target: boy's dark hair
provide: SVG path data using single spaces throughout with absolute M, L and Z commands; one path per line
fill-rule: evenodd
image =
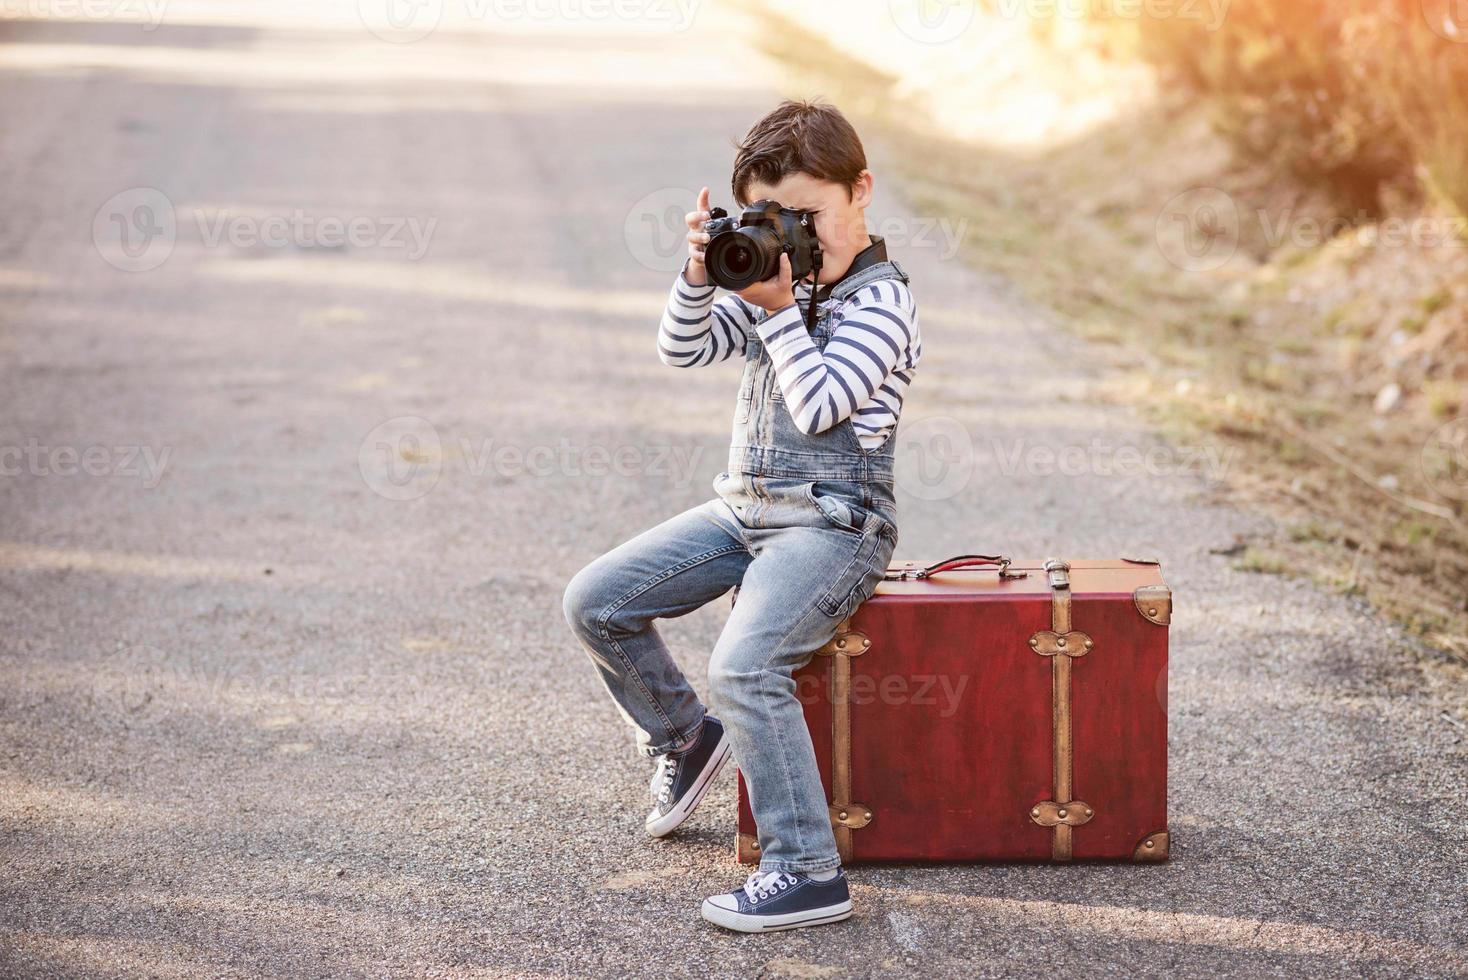
M 773 185 L 791 173 L 802 172 L 817 178 L 847 184 L 848 196 L 866 166 L 864 150 L 856 131 L 838 109 L 828 103 L 800 100 L 786 100 L 753 125 L 738 145 L 733 168 L 732 188 L 736 202 L 747 204 L 743 195 L 752 182 Z

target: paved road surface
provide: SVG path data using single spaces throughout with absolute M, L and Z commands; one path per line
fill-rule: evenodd
M 954 975 L 1447 975 L 1464 969 L 1464 743 L 1387 629 L 1350 603 L 1299 583 L 1234 572 L 1210 550 L 1265 525 L 1228 507 L 1204 472 L 1105 474 L 1111 456 L 1073 476 L 1010 461 L 1032 448 L 1159 446 L 1125 411 L 1101 401 L 1089 351 L 936 246 L 896 247 L 921 300 L 927 355 L 909 402 L 901 559 L 993 548 L 1021 556 L 1160 555 L 1178 598 L 1171 694 L 1171 865 L 894 867 L 853 872 L 857 916 L 847 925 L 762 938 L 725 934 L 697 917 L 701 898 L 734 885 L 732 769 L 679 836 L 651 842 L 642 833 L 648 771 L 560 617 L 561 585 L 595 554 L 708 495 L 725 447 L 737 367 L 680 373 L 657 362 L 652 341 L 674 242 L 657 223 L 703 181 L 722 187 L 732 138 L 771 102 L 773 80 L 723 7 L 706 3 L 685 34 L 655 23 L 445 20 L 415 44 L 365 31 L 352 4 L 174 2 L 154 30 L 125 22 L 143 6 L 117 3 L 113 21 L 0 23 L 0 463 L 0 973 L 17 976 L 680 975 L 840 976 L 909 971 Z M 698 688 L 726 603 L 667 624 L 667 634 Z M 938 452 L 969 446 L 930 502 L 918 451 Z M 882 182 L 878 218 L 912 222 L 897 186 Z

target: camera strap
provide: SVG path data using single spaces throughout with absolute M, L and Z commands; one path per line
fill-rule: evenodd
M 812 249 L 813 270 L 810 276 L 811 289 L 810 308 L 807 312 L 807 332 L 814 330 L 815 315 L 813 311 L 817 303 L 838 295 L 844 295 L 841 291 L 844 284 L 866 269 L 884 262 L 890 262 L 904 283 L 909 281 L 895 261 L 888 258 L 884 239 L 877 235 L 870 235 L 870 244 L 855 256 L 840 280 L 822 287 L 817 284 L 822 258 L 818 241 Z
M 812 269 L 810 275 L 810 293 L 807 310 L 806 323 L 808 334 L 815 330 L 819 273 L 822 267 L 822 251 L 818 243 L 812 247 Z

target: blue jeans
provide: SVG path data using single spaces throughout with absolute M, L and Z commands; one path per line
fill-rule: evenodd
M 750 478 L 724 473 L 720 496 L 651 527 L 588 564 L 573 577 L 564 594 L 564 611 L 622 716 L 635 728 L 638 751 L 647 756 L 684 749 L 697 739 L 707 710 L 670 655 L 652 620 L 684 615 L 740 586 L 738 600 L 709 660 L 709 692 L 747 786 L 760 837 L 760 870 L 819 871 L 840 866 L 824 788 L 792 673 L 807 664 L 857 606 L 871 596 L 887 567 L 898 536 L 892 512 L 884 500 L 873 506 L 857 483 L 760 477 L 757 492 L 742 497 L 739 486 L 754 491 Z M 742 498 L 757 506 L 759 517 L 751 527 L 740 516 Z

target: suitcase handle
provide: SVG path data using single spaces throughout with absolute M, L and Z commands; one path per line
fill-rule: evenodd
M 1026 577 L 1027 573 L 1023 571 L 1010 571 L 1011 558 L 1000 555 L 959 555 L 920 569 L 889 569 L 883 577 L 888 580 L 916 580 L 925 579 L 941 572 L 959 569 L 993 565 L 998 567 L 998 574 L 1001 579 L 1014 579 Z

